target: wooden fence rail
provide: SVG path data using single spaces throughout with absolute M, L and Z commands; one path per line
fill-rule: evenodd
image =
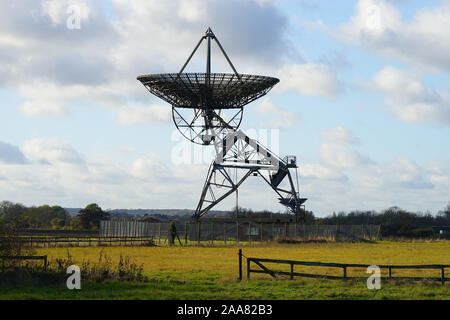
M 388 277 L 379 277 L 385 280 L 389 279 L 418 280 L 427 280 L 440 281 L 444 286 L 445 282 L 450 280 L 450 278 L 445 278 L 445 269 L 450 267 L 450 265 L 441 265 L 437 264 L 425 265 L 379 265 L 357 264 L 329 263 L 304 261 L 285 260 L 261 258 L 254 258 L 246 257 L 247 261 L 247 279 L 250 279 L 250 273 L 259 273 L 268 274 L 274 278 L 278 275 L 287 275 L 292 279 L 296 276 L 302 277 L 319 278 L 336 280 L 339 279 L 367 279 L 367 277 L 348 277 L 347 272 L 348 268 L 366 268 L 373 266 L 388 270 Z M 440 270 L 440 277 L 394 277 L 391 271 L 395 269 L 435 269 Z M 294 272 L 294 265 L 317 267 L 327 267 L 342 268 L 342 276 L 337 276 L 318 274 L 304 273 Z M 284 271 L 277 271 L 271 270 L 266 266 L 263 263 L 285 264 L 290 265 L 290 272 Z M 251 269 L 251 264 L 252 262 L 261 269 Z M 242 258 L 242 250 L 238 254 L 241 260 Z
M 47 266 L 47 255 L 43 255 L 45 256 L 0 256 L 0 261 L 7 260 L 42 260 L 44 261 L 43 265 L 43 269 L 46 270 Z
M 103 246 L 117 244 L 126 246 L 129 245 L 142 245 L 150 243 L 153 244 L 153 236 L 139 237 L 96 237 L 86 236 L 82 237 L 64 236 L 49 236 L 45 237 L 39 236 L 20 236 L 18 237 L 8 237 L 0 238 L 0 242 L 10 242 L 19 243 L 25 246 L 34 247 L 55 247 L 59 245 L 81 246 L 83 244 L 90 246 Z

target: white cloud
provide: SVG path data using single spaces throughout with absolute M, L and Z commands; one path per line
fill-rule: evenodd
M 329 29 L 327 25 L 320 19 L 317 20 L 312 22 L 310 21 L 300 21 L 300 25 L 306 29 L 307 30 L 315 31 L 316 30 L 325 31 L 329 31 Z
M 450 38 L 450 2 L 442 1 L 440 5 L 433 8 L 425 8 L 417 9 L 412 20 L 405 21 L 400 12 L 392 2 L 383 0 L 359 0 L 356 6 L 356 13 L 347 23 L 340 25 L 336 32 L 337 37 L 347 42 L 361 45 L 371 51 L 398 58 L 407 63 L 412 67 L 437 72 L 450 71 L 450 42 L 445 40 Z
M 450 124 L 450 95 L 448 92 L 435 90 L 427 88 L 424 84 L 418 77 L 403 71 L 390 67 L 386 67 L 380 71 L 374 76 L 371 87 L 385 95 L 385 101 L 400 120 L 409 123 L 431 123 L 436 122 L 446 124 Z
M 30 160 L 23 164 L 0 163 L 0 193 L 3 199 L 23 202 L 29 205 L 47 203 L 68 206 L 81 206 L 94 201 L 107 208 L 127 207 L 158 208 L 194 208 L 197 203 L 206 172 L 206 165 L 175 165 L 166 162 L 153 152 L 140 156 L 127 163 L 117 163 L 106 158 L 98 159 L 81 158 L 80 153 L 66 142 L 55 139 L 36 138 L 25 143 L 23 147 L 24 153 Z M 300 191 L 301 196 L 309 198 L 306 208 L 314 210 L 315 214 L 328 214 L 334 211 L 357 209 L 383 209 L 394 204 L 412 210 L 441 209 L 446 203 L 450 186 L 450 174 L 448 162 L 437 161 L 421 166 L 408 158 L 399 158 L 387 163 L 367 165 L 363 167 L 345 168 L 315 163 L 299 163 Z M 240 197 L 242 204 L 257 209 L 283 210 L 277 205 L 276 196 L 262 179 L 252 178 L 241 189 Z M 232 201 L 224 204 L 221 208 L 228 209 L 233 205 Z M 256 194 L 264 195 L 263 199 L 249 195 Z M 175 200 L 177 194 L 184 195 Z
M 361 153 L 348 146 L 355 146 L 360 145 L 360 139 L 357 137 L 350 131 L 340 126 L 338 126 L 321 132 L 321 136 L 323 140 L 319 150 L 319 158 L 327 165 L 336 168 L 355 168 L 364 165 L 372 164 L 374 162 L 369 158 L 360 154 Z
M 434 162 L 422 167 L 407 157 L 400 157 L 386 163 L 378 164 L 370 164 L 363 167 L 346 168 L 346 174 L 341 173 L 342 168 L 334 167 L 322 164 L 314 164 L 308 163 L 300 165 L 299 171 L 301 179 L 300 184 L 301 195 L 310 198 L 305 205 L 316 213 L 330 214 L 334 211 L 365 210 L 382 210 L 394 205 L 416 212 L 430 210 L 434 213 L 443 208 L 449 196 L 447 191 L 450 186 L 450 173 L 447 162 Z
M 436 161 L 438 160 L 430 161 L 424 169 L 424 176 L 428 176 L 427 181 L 435 186 L 434 191 L 433 197 L 435 201 L 442 201 L 442 199 L 447 199 L 450 201 L 448 194 L 448 190 L 450 190 L 450 160 L 446 159 L 447 160 Z
M 124 107 L 119 109 L 117 114 L 119 122 L 122 124 L 149 123 L 168 123 L 172 120 L 171 111 L 171 107 L 168 105 L 153 105 L 146 107 L 135 105 Z
M 424 175 L 424 170 L 418 166 L 415 162 L 408 158 L 398 158 L 393 162 L 385 167 L 385 171 L 384 175 L 386 182 L 390 185 L 394 184 L 398 184 L 406 188 L 422 189 L 433 188 L 433 184 L 425 180 Z
M 305 63 L 301 64 L 287 65 L 281 69 L 278 76 L 282 79 L 275 90 L 280 92 L 292 90 L 297 92 L 302 95 L 306 95 L 333 98 L 337 97 L 341 90 L 341 86 L 334 71 L 324 64 Z
M 63 163 L 80 164 L 84 162 L 84 161 L 78 152 L 73 149 L 68 143 L 60 140 L 52 138 L 50 139 L 34 138 L 25 142 L 22 149 L 27 158 L 38 162 L 51 164 L 54 163 Z
M 262 127 L 277 128 L 286 128 L 291 127 L 299 122 L 298 114 L 288 111 L 276 105 L 268 98 L 263 98 L 259 104 L 255 105 L 256 114 L 265 119 L 267 119 L 262 123 Z
M 69 113 L 71 107 L 78 102 L 93 101 L 116 111 L 128 123 L 136 121 L 123 115 L 122 106 L 149 104 L 158 99 L 151 96 L 135 78 L 141 73 L 177 72 L 208 25 L 213 28 L 240 73 L 269 64 L 275 67 L 280 64 L 284 57 L 280 52 L 289 54 L 296 50 L 283 36 L 289 20 L 272 4 L 253 1 L 215 1 L 193 0 L 159 1 L 137 0 L 133 1 L 111 0 L 115 19 L 109 18 L 101 1 L 69 0 L 24 0 L 11 5 L 3 1 L 0 6 L 0 86 L 18 87 L 24 102 L 20 109 L 28 116 Z M 71 30 L 66 27 L 66 21 L 70 14 L 67 10 L 73 3 L 81 9 L 81 30 Z M 214 68 L 229 72 L 225 59 L 219 56 L 217 47 L 213 54 Z M 203 49 L 195 59 L 188 68 L 204 72 Z M 135 108 L 131 112 L 135 114 L 143 114 L 146 122 L 151 117 L 146 110 Z M 166 115 L 155 115 L 158 120 L 166 120 Z
M 328 165 L 332 167 L 343 168 L 353 168 L 373 163 L 374 162 L 367 157 L 362 155 L 358 152 L 347 147 L 347 146 L 335 144 L 327 143 L 323 143 L 319 150 L 319 155 L 321 160 Z
M 308 179 L 317 179 L 325 181 L 328 180 L 346 181 L 348 179 L 347 176 L 338 170 L 323 165 L 317 164 L 305 164 L 300 166 L 299 172 L 301 177 Z
M 111 185 L 117 185 L 120 189 L 120 185 L 126 182 L 129 178 L 129 173 L 124 167 L 106 160 L 102 161 L 91 161 L 86 165 L 86 169 L 80 177 L 80 183 L 91 184 L 98 184 L 99 187 Z
M 133 153 L 136 151 L 136 148 L 132 146 L 120 146 L 118 149 L 120 153 L 126 154 Z
M 27 101 L 20 106 L 20 108 L 25 115 L 31 117 L 35 116 L 56 115 L 67 115 L 69 112 L 68 108 L 60 102 L 44 101 L 34 100 L 32 101 Z
M 159 156 L 151 152 L 146 155 L 138 158 L 134 161 L 129 171 L 135 177 L 139 179 L 154 180 L 158 177 L 162 179 L 166 179 L 170 177 L 170 173 L 169 169 L 165 163 L 159 158 Z
M 204 176 L 204 166 L 190 166 L 176 167 L 166 163 L 155 154 L 151 153 L 139 157 L 128 163 L 116 163 L 106 158 L 100 159 L 86 159 L 67 142 L 56 139 L 36 138 L 25 142 L 22 148 L 24 153 L 29 160 L 25 164 L 5 163 L 0 162 L 0 192 L 2 199 L 23 202 L 28 205 L 33 205 L 47 203 L 68 206 L 81 206 L 95 201 L 106 207 L 145 207 L 162 208 L 186 206 L 193 207 L 197 201 Z M 174 194 L 183 194 L 183 197 L 174 202 Z
M 337 143 L 340 143 L 354 145 L 359 145 L 360 143 L 360 139 L 355 136 L 352 132 L 346 129 L 341 126 L 337 126 L 337 127 L 326 130 L 321 132 L 321 137 L 326 141 Z

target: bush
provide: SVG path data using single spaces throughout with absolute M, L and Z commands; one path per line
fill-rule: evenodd
M 132 261 L 130 257 L 120 255 L 119 262 L 115 265 L 113 264 L 111 259 L 101 250 L 99 254 L 98 263 L 93 263 L 90 261 L 83 260 L 80 266 L 81 274 L 83 280 L 88 281 L 102 282 L 106 280 L 135 281 L 147 281 L 147 277 L 143 276 L 143 264 L 139 265 Z M 68 250 L 68 255 L 67 259 L 56 259 L 56 264 L 54 265 L 49 264 L 48 269 L 58 272 L 65 272 L 70 265 L 76 264 L 72 259 Z
M 46 270 L 43 270 L 42 265 L 32 264 L 24 264 L 18 267 L 10 268 L 0 273 L 0 285 L 21 286 L 29 286 L 27 285 L 39 286 L 51 284 L 64 284 L 68 276 L 66 272 L 68 267 L 77 263 L 74 262 L 68 250 L 66 258 L 58 258 L 48 263 Z M 99 255 L 98 263 L 94 263 L 84 260 L 79 264 L 82 281 L 102 282 L 107 280 L 130 281 L 142 282 L 149 281 L 147 277 L 143 275 L 143 264 L 139 265 L 132 261 L 130 257 L 120 255 L 119 263 L 113 264 L 111 260 L 102 250 Z
M 7 257 L 26 256 L 33 255 L 34 251 L 32 248 L 24 247 L 22 242 L 20 240 L 17 230 L 12 225 L 0 220 L 0 257 Z M 7 269 L 18 267 L 22 265 L 25 261 L 20 260 L 0 258 L 0 265 L 3 271 Z

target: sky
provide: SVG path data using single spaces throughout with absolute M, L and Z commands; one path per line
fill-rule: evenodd
M 318 216 L 349 210 L 382 210 L 395 205 L 408 210 L 435 213 L 444 208 L 450 199 L 450 1 L 378 0 L 341 1 L 291 0 L 170 0 L 24 0 L 0 2 L 0 199 L 31 205 L 51 204 L 67 207 L 82 207 L 95 201 L 103 208 L 195 208 L 213 155 L 212 147 L 197 147 L 180 136 L 172 121 L 171 107 L 148 92 L 136 79 L 140 74 L 178 72 L 207 27 L 211 27 L 239 72 L 277 77 L 281 80 L 267 95 L 245 107 L 241 128 L 281 155 L 297 155 L 300 196 L 307 198 L 306 208 Z M 256 210 L 266 209 L 283 211 L 271 189 L 259 178 L 252 178 L 240 187 L 238 205 Z M 204 51 L 202 46 L 185 71 L 205 72 Z M 232 72 L 213 45 L 212 72 Z M 216 208 L 229 210 L 235 202 L 230 199 Z

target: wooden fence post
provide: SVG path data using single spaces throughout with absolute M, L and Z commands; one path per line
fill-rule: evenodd
M 275 240 L 274 224 L 274 222 L 272 222 L 272 223 L 272 239 L 270 240 Z
M 444 268 L 445 267 L 441 266 L 441 281 L 442 285 L 445 285 L 445 273 Z
M 290 278 L 292 281 L 294 277 L 293 272 L 293 268 L 294 266 L 291 262 L 290 267 Z
M 392 278 L 392 268 L 390 267 L 388 267 L 388 277 L 391 278 Z
M 239 270 L 239 279 L 241 282 L 242 278 L 242 249 L 239 249 L 238 254 Z
M 226 227 L 226 223 L 224 223 L 224 231 L 223 229 L 224 235 L 224 245 L 226 245 L 226 239 L 227 241 L 226 236 L 226 229 L 227 231 Z
M 185 245 L 187 245 L 188 241 L 188 224 L 189 223 L 185 222 Z
M 347 268 L 345 265 L 343 268 L 343 278 L 346 279 L 347 277 Z
M 159 223 L 158 226 L 158 244 L 160 244 L 161 238 L 161 223 Z
M 250 265 L 251 259 L 247 258 L 247 271 L 246 269 L 247 273 L 246 271 L 247 275 L 247 279 L 250 279 Z

